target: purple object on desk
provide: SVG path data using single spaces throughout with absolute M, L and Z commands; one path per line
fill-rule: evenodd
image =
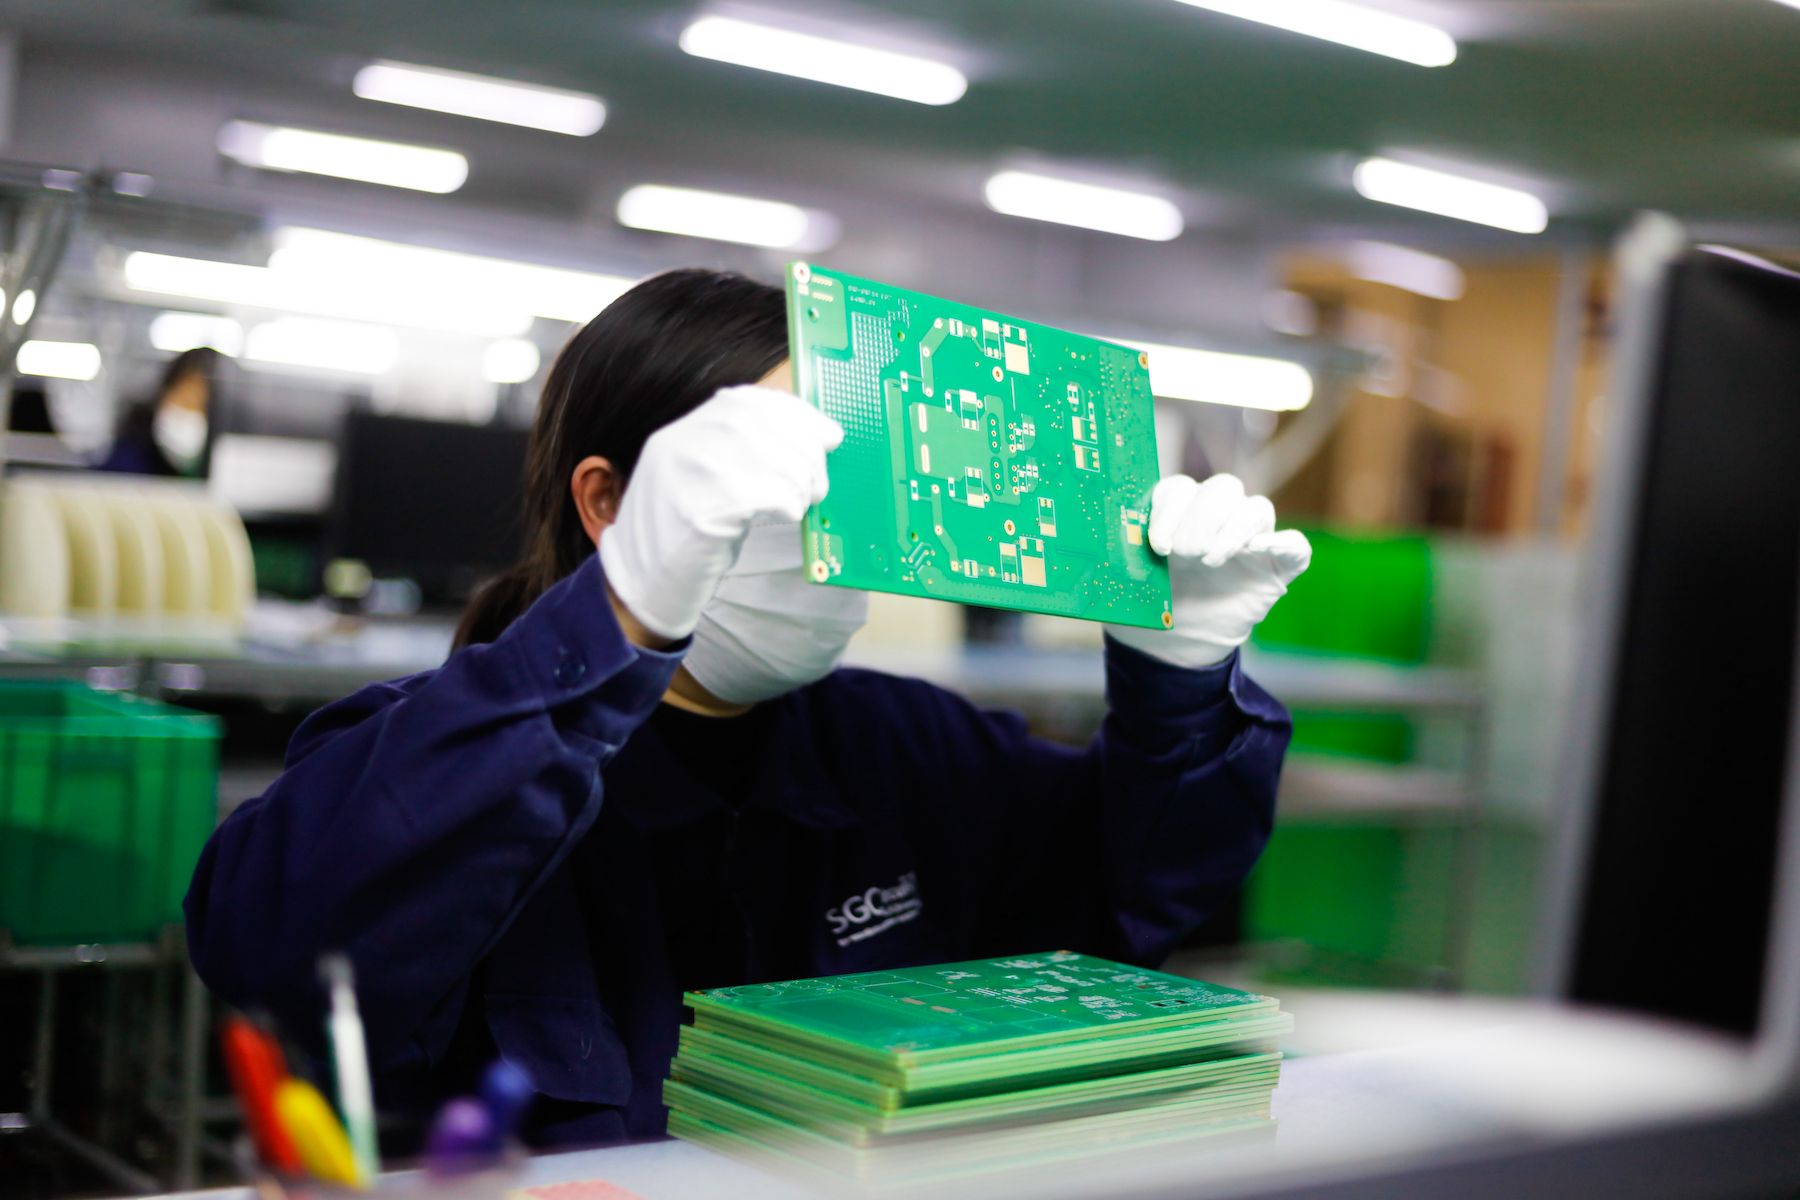
M 480 1095 L 490 1117 L 498 1150 L 502 1142 L 514 1134 L 534 1094 L 534 1087 L 529 1077 L 519 1068 L 505 1059 L 498 1059 L 487 1068 L 481 1082 Z
M 427 1141 L 428 1170 L 435 1175 L 457 1174 L 479 1169 L 490 1164 L 499 1156 L 500 1137 L 485 1105 L 474 1098 L 460 1097 L 448 1101 L 440 1111 L 433 1125 Z

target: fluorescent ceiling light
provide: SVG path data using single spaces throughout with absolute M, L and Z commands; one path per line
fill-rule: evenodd
M 217 141 L 218 151 L 227 157 L 247 165 L 268 170 L 317 174 L 441 194 L 457 191 L 467 179 L 468 165 L 464 156 L 454 151 L 234 120 L 221 128 Z
M 1182 0 L 1191 5 L 1428 67 L 1448 65 L 1456 59 L 1457 45 L 1451 35 L 1429 24 L 1341 0 Z
M 489 382 L 501 384 L 525 383 L 536 375 L 541 362 L 540 352 L 533 342 L 522 339 L 504 339 L 490 343 L 483 355 L 483 378 Z
M 422 281 L 393 275 L 365 264 L 334 274 L 292 262 L 266 268 L 134 251 L 126 257 L 124 271 L 126 285 L 137 291 L 247 307 L 445 330 L 486 336 L 514 336 L 530 327 L 530 311 L 503 303 L 500 298 L 468 294 L 467 290 L 434 294 Z
M 37 299 L 35 291 L 28 289 L 19 294 L 13 304 L 11 311 L 13 322 L 18 325 L 24 325 L 30 320 L 35 310 Z
M 968 79 L 953 66 L 928 59 L 719 16 L 703 16 L 687 26 L 678 40 L 682 50 L 696 56 L 933 105 L 950 104 L 966 92 Z
M 690 189 L 641 184 L 626 191 L 617 205 L 617 220 L 630 227 L 767 247 L 822 249 L 813 218 L 824 214 L 810 214 L 805 209 L 785 203 Z M 825 219 L 832 227 L 829 232 L 835 234 L 835 220 Z
M 1166 241 L 1179 236 L 1185 226 L 1179 208 L 1162 197 L 1016 171 L 1003 171 L 989 178 L 983 191 L 988 206 L 996 212 L 1151 240 Z
M 477 313 L 484 306 L 495 312 L 521 313 L 560 321 L 585 323 L 635 283 L 636 279 L 486 257 L 300 227 L 278 229 L 269 268 L 288 278 L 322 284 L 336 277 L 364 286 L 383 281 L 412 300 Z M 515 335 L 529 329 L 529 318 L 515 327 L 499 331 L 502 336 Z
M 101 356 L 97 346 L 85 343 L 59 342 L 31 340 L 19 347 L 16 358 L 16 370 L 19 375 L 60 378 L 84 381 L 93 380 L 99 373 L 101 366 Z
M 546 267 L 304 228 L 284 228 L 276 232 L 276 249 L 267 268 L 141 252 L 125 257 L 124 281 L 131 290 L 240 306 L 497 337 L 513 337 L 528 331 L 535 317 L 585 323 L 635 282 L 621 277 Z
M 228 317 L 196 313 L 171 311 L 159 314 L 151 323 L 149 334 L 152 346 L 159 351 L 178 353 L 204 346 L 233 357 L 241 353 L 243 345 L 243 326 L 237 321 Z
M 1524 191 L 1382 158 L 1369 158 L 1356 167 L 1353 178 L 1355 189 L 1369 199 L 1523 233 L 1539 233 L 1547 227 L 1547 208 L 1539 198 Z
M 363 67 L 354 78 L 353 91 L 358 97 L 578 136 L 590 136 L 602 127 L 606 111 L 599 97 L 584 93 L 524 84 L 477 75 L 381 60 Z
M 374 325 L 293 317 L 284 317 L 252 327 L 246 339 L 243 358 L 247 365 L 265 364 L 303 367 L 339 372 L 374 375 L 385 374 L 398 359 L 398 339 L 393 330 Z
M 1455 301 L 1463 295 L 1465 283 L 1463 272 L 1453 261 L 1406 247 L 1381 242 L 1359 241 L 1349 245 L 1346 256 L 1350 272 L 1355 278 L 1388 285 L 1438 300 Z
M 1148 353 L 1151 390 L 1155 396 L 1275 411 L 1304 409 L 1313 395 L 1312 375 L 1300 364 L 1285 360 L 1134 342 L 1123 343 Z

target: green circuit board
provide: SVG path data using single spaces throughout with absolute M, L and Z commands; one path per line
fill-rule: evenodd
M 686 994 L 698 1029 L 779 1047 L 802 1048 L 817 1059 L 861 1062 L 877 1072 L 907 1074 L 927 1064 L 970 1063 L 986 1070 L 1028 1052 L 1058 1051 L 1060 1055 L 1112 1057 L 1135 1038 L 1198 1035 L 1195 1045 L 1206 1043 L 1214 1027 L 1278 1015 L 1278 1002 L 1272 998 L 1070 952 L 1059 952 L 765 984 L 744 985 Z
M 791 353 L 798 395 L 843 424 L 846 440 L 828 459 L 830 494 L 804 518 L 804 555 L 810 577 L 820 583 L 1155 628 L 1171 625 L 1167 566 L 1147 545 L 1148 509 L 1159 471 L 1147 360 L 1136 350 L 802 263 L 791 263 L 786 275 Z

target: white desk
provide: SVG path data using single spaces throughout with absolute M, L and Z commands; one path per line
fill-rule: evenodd
M 1337 1022 L 1330 1040 L 1386 1042 L 1378 1048 L 1294 1058 L 1285 1064 L 1274 1107 L 1280 1124 L 1274 1139 L 1244 1147 L 1111 1164 L 1098 1171 L 1058 1170 L 1052 1177 L 1023 1181 L 991 1176 L 966 1192 L 935 1191 L 932 1196 L 1033 1197 L 1121 1196 L 1210 1198 L 1290 1195 L 1471 1196 L 1467 1174 L 1479 1178 L 1496 1170 L 1486 1164 L 1549 1161 L 1579 1162 L 1584 1149 L 1632 1143 L 1677 1153 L 1675 1131 L 1738 1121 L 1748 1086 L 1746 1064 L 1731 1042 L 1651 1023 L 1502 1002 L 1347 994 L 1344 1003 L 1317 1008 L 1313 1020 Z M 513 1187 L 602 1178 L 649 1200 L 803 1200 L 818 1193 L 684 1142 L 663 1143 L 535 1156 Z M 1401 1176 L 1442 1177 L 1439 1189 L 1391 1186 Z M 205 1193 L 212 1200 L 254 1200 L 247 1188 Z M 1640 1180 L 1621 1193 L 1647 1200 L 1658 1192 Z M 1754 1155 L 1733 1152 L 1731 1163 L 1752 1169 Z M 1800 1156 L 1790 1156 L 1795 1182 L 1800 1183 Z M 1577 1194 L 1602 1195 L 1585 1181 Z M 1662 1171 L 1671 1186 L 1681 1182 L 1677 1172 Z M 1702 1195 L 1676 1189 L 1663 1195 Z

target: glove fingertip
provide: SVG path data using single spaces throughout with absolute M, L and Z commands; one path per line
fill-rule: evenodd
M 816 415 L 818 429 L 823 449 L 827 452 L 837 449 L 846 438 L 846 431 L 840 422 L 828 415 L 809 407 L 808 411 Z
M 1240 478 L 1230 472 L 1221 472 L 1213 475 L 1199 485 L 1199 489 L 1206 493 L 1209 498 L 1229 498 L 1233 500 L 1242 500 L 1247 494 Z
M 1152 507 L 1159 503 L 1164 502 L 1167 497 L 1197 489 L 1198 483 L 1189 475 L 1180 473 L 1162 477 L 1152 490 Z

